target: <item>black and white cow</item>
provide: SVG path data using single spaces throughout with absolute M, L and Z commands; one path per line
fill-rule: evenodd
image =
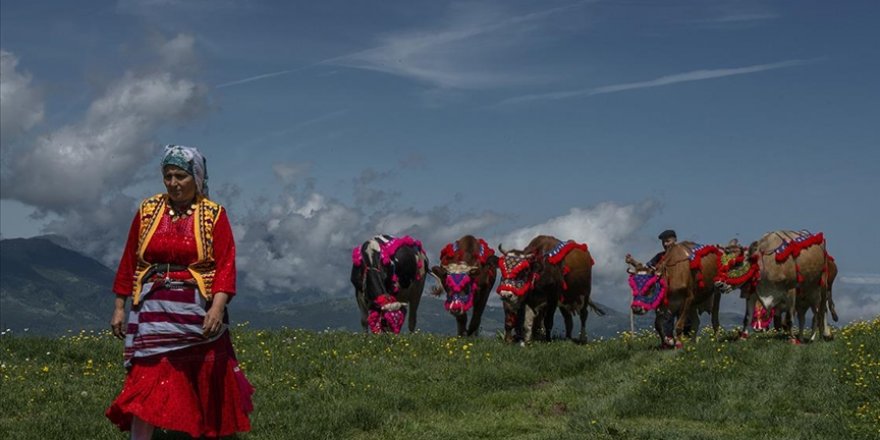
M 352 260 L 351 281 L 355 288 L 356 298 L 361 314 L 361 322 L 364 329 L 373 333 L 391 332 L 396 333 L 400 332 L 407 314 L 409 310 L 408 327 L 410 332 L 414 332 L 416 327 L 417 311 L 426 279 L 428 260 L 420 242 L 408 236 L 398 237 L 387 235 L 378 235 L 353 249 Z

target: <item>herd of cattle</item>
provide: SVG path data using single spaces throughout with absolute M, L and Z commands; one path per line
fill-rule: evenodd
M 580 319 L 580 340 L 585 340 L 585 325 L 590 308 L 600 315 L 605 313 L 590 300 L 593 259 L 586 244 L 562 240 L 546 235 L 537 236 L 523 249 L 505 249 L 499 244 L 499 255 L 482 239 L 467 235 L 443 247 L 438 265 L 428 268 L 428 258 L 420 242 L 410 237 L 379 235 L 353 249 L 351 277 L 364 328 L 375 333 L 400 331 L 405 319 L 411 333 L 416 327 L 417 311 L 427 277 L 434 276 L 438 286 L 431 292 L 438 296 L 446 292 L 445 309 L 456 319 L 458 336 L 475 336 L 498 272 L 501 276 L 497 290 L 503 302 L 505 318 L 505 340 L 529 342 L 535 337 L 550 338 L 555 310 L 559 309 L 564 319 L 566 338 L 572 339 L 573 315 Z M 837 270 L 834 260 L 827 252 L 823 233 L 813 234 L 806 231 L 773 231 L 744 248 L 734 240 L 725 246 L 683 242 L 670 246 L 657 268 L 648 268 L 627 255 L 633 299 L 631 307 L 634 314 L 656 313 L 655 327 L 663 347 L 681 347 L 682 337 L 699 328 L 699 313 L 708 312 L 711 316 L 713 329 L 717 332 L 719 324 L 720 295 L 739 288 L 747 303 L 742 336 L 747 337 L 757 308 L 775 311 L 778 324 L 795 344 L 802 340 L 807 309 L 813 313 L 811 339 L 833 337 L 825 314 L 829 312 L 837 320 L 831 293 Z M 795 337 L 792 321 L 795 314 L 798 318 L 798 333 Z

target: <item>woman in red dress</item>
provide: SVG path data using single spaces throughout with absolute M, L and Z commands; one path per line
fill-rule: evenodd
M 131 430 L 131 439 L 149 439 L 155 427 L 184 432 L 194 437 L 216 437 L 249 431 L 252 387 L 238 367 L 229 335 L 226 305 L 235 294 L 235 247 L 231 229 L 224 208 L 208 199 L 206 161 L 196 148 L 171 145 L 165 147 L 161 170 L 167 192 L 145 199 L 134 217 L 113 287 L 116 296 L 111 325 L 114 335 L 125 340 L 124 356 L 127 373 L 123 389 L 107 410 L 105 415 L 122 430 Z M 125 324 L 125 303 L 130 297 L 133 302 Z

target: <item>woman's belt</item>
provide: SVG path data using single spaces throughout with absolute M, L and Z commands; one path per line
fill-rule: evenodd
M 164 281 L 164 287 L 168 289 L 190 287 L 198 287 L 197 281 L 193 278 L 183 279 L 172 279 L 167 276 L 172 272 L 181 272 L 188 271 L 188 267 L 183 265 L 170 264 L 164 263 L 155 263 L 150 266 L 145 273 L 142 279 L 148 282 L 153 282 L 158 284 Z

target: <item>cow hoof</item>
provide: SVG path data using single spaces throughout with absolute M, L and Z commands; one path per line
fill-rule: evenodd
M 832 341 L 834 340 L 834 336 L 831 334 L 827 335 L 823 335 L 823 340 L 826 341 Z

